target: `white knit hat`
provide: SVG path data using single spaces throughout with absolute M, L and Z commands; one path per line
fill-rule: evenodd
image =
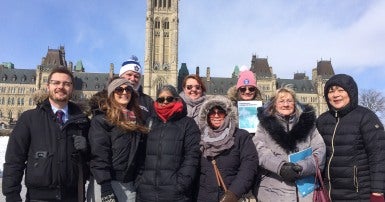
M 119 77 L 120 77 L 126 72 L 130 70 L 139 73 L 141 76 L 142 74 L 142 68 L 138 61 L 138 58 L 135 56 L 131 56 L 131 58 L 123 63 L 120 69 L 119 73 Z

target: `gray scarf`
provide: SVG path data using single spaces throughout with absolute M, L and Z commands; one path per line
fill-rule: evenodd
M 230 148 L 234 145 L 234 136 L 235 128 L 234 124 L 232 124 L 230 119 L 227 115 L 224 120 L 224 122 L 219 128 L 214 130 L 206 124 L 201 130 L 202 132 L 201 137 L 200 148 L 202 152 L 202 154 L 205 158 L 210 157 L 214 157 L 218 155 L 225 150 L 229 149 Z
M 179 95 L 185 102 L 187 106 L 187 116 L 193 118 L 197 121 L 201 105 L 202 105 L 206 98 L 206 97 L 207 96 L 203 95 L 197 99 L 194 100 L 189 97 L 182 91 Z

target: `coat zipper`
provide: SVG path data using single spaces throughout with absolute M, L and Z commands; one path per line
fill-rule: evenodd
M 354 176 L 354 180 L 353 178 L 354 182 L 354 186 L 356 190 L 357 194 L 359 191 L 358 176 L 358 169 L 356 165 L 355 164 L 353 168 Z
M 338 116 L 337 112 L 335 112 L 335 117 L 337 118 L 337 122 L 334 129 L 332 137 L 332 145 L 331 143 L 332 149 L 331 156 L 330 156 L 327 166 L 327 173 L 329 189 L 328 192 L 329 198 L 331 198 L 331 191 L 332 187 L 330 186 L 332 186 L 331 182 L 330 169 L 331 162 L 334 156 L 335 149 L 334 146 L 334 141 L 336 133 L 336 130 L 339 124 L 340 118 Z

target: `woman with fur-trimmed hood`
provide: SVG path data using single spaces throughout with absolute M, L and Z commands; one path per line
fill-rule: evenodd
M 233 86 L 228 89 L 227 94 L 228 98 L 233 102 L 234 106 L 237 106 L 237 102 L 240 101 L 258 100 L 262 100 L 262 96 L 260 91 L 257 87 L 257 82 L 255 76 L 253 72 L 249 70 L 245 70 L 240 72 L 239 77 L 237 83 L 237 85 Z M 242 69 L 248 68 L 244 66 L 243 66 L 242 65 Z
M 272 100 L 263 107 L 258 109 L 258 114 L 259 122 L 256 133 L 253 140 L 258 152 L 260 169 L 257 180 L 257 185 L 255 188 L 255 193 L 259 201 L 286 201 L 312 201 L 313 192 L 303 197 L 299 192 L 295 182 L 296 180 L 306 176 L 315 176 L 316 170 L 316 164 L 314 154 L 320 163 L 320 168 L 323 168 L 325 156 L 325 143 L 315 127 L 316 116 L 314 110 L 311 106 L 300 104 L 295 97 L 295 93 L 291 88 L 284 87 L 277 90 Z M 303 160 L 293 163 L 288 161 L 288 156 L 293 153 L 301 151 L 310 147 L 313 155 L 307 157 Z
M 201 160 L 200 181 L 199 188 L 198 201 L 219 201 L 224 202 L 237 201 L 242 195 L 247 194 L 252 187 L 256 175 L 258 164 L 258 156 L 250 134 L 245 130 L 237 128 L 236 121 L 236 111 L 230 100 L 226 97 L 217 95 L 209 98 L 203 103 L 199 115 L 199 125 L 201 132 L 201 137 L 200 148 L 202 153 Z M 214 159 L 225 184 L 228 190 L 226 191 L 218 187 L 217 180 L 212 163 Z

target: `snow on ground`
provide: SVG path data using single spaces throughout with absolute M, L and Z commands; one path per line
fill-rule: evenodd
M 8 139 L 10 137 L 6 136 L 0 136 L 0 177 L 2 177 L 3 169 L 3 165 L 5 161 L 5 152 L 7 147 Z

